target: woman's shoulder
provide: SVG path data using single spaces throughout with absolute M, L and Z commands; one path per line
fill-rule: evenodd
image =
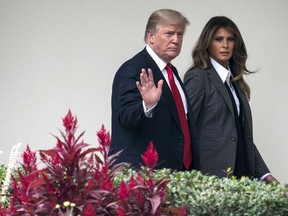
M 193 67 L 188 70 L 185 74 L 185 77 L 190 76 L 206 77 L 207 75 L 207 73 L 208 69 L 203 69 L 205 68 L 199 66 L 197 67 Z

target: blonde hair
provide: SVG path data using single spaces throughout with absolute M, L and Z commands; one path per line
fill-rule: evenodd
M 147 42 L 147 34 L 150 32 L 156 32 L 158 29 L 159 25 L 172 24 L 177 24 L 181 26 L 185 30 L 187 25 L 189 25 L 190 24 L 187 18 L 183 16 L 180 12 L 170 9 L 159 9 L 161 10 L 154 11 L 150 16 L 147 22 L 146 27 L 144 39 L 145 42 Z

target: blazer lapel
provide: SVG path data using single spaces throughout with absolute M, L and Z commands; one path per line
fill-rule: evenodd
M 218 90 L 222 96 L 224 100 L 229 108 L 229 109 L 233 116 L 234 116 L 233 106 L 231 100 L 231 99 L 227 90 L 221 79 L 214 68 L 212 67 L 206 72 L 208 73 L 208 77 L 214 85 Z
M 236 90 L 237 94 L 239 100 L 241 105 L 242 105 L 242 113 L 243 113 L 241 121 L 245 121 L 245 117 L 248 111 L 250 111 L 251 113 L 247 98 L 244 93 L 241 92 L 243 91 L 241 91 L 239 86 L 236 81 L 236 83 L 233 83 L 234 89 Z

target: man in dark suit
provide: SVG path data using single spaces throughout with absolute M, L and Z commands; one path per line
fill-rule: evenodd
M 139 167 L 142 163 L 141 156 L 145 151 L 150 141 L 152 141 L 158 153 L 159 157 L 157 168 L 170 168 L 174 170 L 189 170 L 197 167 L 198 156 L 197 155 L 197 148 L 198 144 L 193 117 L 186 93 L 176 68 L 172 66 L 174 81 L 180 94 L 184 117 L 185 121 L 180 123 L 180 119 L 177 110 L 178 110 L 174 98 L 170 89 L 171 85 L 168 78 L 168 70 L 165 66 L 180 54 L 183 37 L 186 27 L 190 23 L 182 14 L 177 11 L 168 9 L 162 9 L 152 13 L 148 20 L 145 33 L 145 37 L 146 47 L 132 58 L 124 63 L 118 70 L 114 78 L 112 93 L 112 140 L 109 155 L 113 154 L 121 150 L 123 150 L 116 162 L 126 162 L 131 164 L 135 168 Z M 182 123 L 188 125 L 188 135 L 184 132 Z

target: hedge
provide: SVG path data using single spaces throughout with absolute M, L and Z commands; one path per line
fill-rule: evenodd
M 257 216 L 263 215 L 267 216 L 288 215 L 288 184 L 277 185 L 275 184 L 267 184 L 258 180 L 244 177 L 242 179 L 238 180 L 233 177 L 231 178 L 219 178 L 215 176 L 204 175 L 198 171 L 172 172 L 168 169 L 154 170 L 155 177 L 164 176 L 171 180 L 167 187 L 167 194 L 172 205 L 177 207 L 186 206 L 188 215 L 195 216 L 205 215 L 238 216 L 250 215 Z M 115 183 L 119 183 L 118 179 L 129 179 L 132 174 L 136 174 L 136 170 L 128 169 L 116 178 Z

